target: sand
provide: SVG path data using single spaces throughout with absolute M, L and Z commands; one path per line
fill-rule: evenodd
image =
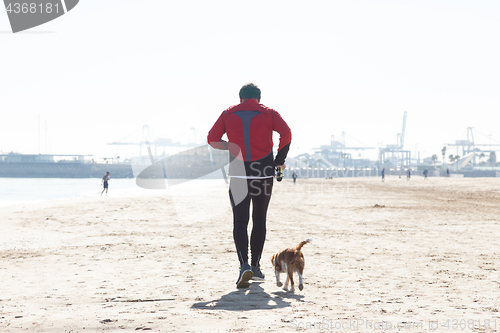
M 232 238 L 232 219 L 225 184 L 202 189 L 190 185 L 176 193 L 154 192 L 142 196 L 115 197 L 111 187 L 109 196 L 0 208 L 0 332 L 122 332 L 146 330 L 156 332 L 316 332 L 377 331 L 444 332 L 469 331 L 491 332 L 500 331 L 500 204 L 500 178 L 430 178 L 414 177 L 409 181 L 390 176 L 383 184 L 379 178 L 299 179 L 296 185 L 287 179 L 275 185 L 268 217 L 267 239 L 261 264 L 267 280 L 240 291 L 234 287 L 239 268 Z M 294 246 L 306 237 L 314 240 L 303 248 L 306 262 L 304 291 L 286 292 L 276 286 L 270 259 L 272 253 L 285 246 Z

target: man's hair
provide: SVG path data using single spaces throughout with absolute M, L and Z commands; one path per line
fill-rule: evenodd
M 242 99 L 249 99 L 247 98 L 260 99 L 261 97 L 261 91 L 255 84 L 251 83 L 245 85 L 240 89 L 239 93 L 239 97 Z

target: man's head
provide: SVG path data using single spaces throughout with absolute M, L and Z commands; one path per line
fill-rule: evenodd
M 261 95 L 261 91 L 255 84 L 251 83 L 245 85 L 240 89 L 239 93 L 240 101 L 243 101 L 250 98 L 253 99 L 258 100 L 256 101 L 260 102 Z

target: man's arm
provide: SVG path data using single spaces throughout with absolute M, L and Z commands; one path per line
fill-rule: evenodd
M 286 122 L 282 119 L 281 115 L 277 111 L 273 111 L 273 130 L 279 133 L 280 137 L 278 151 L 274 161 L 274 164 L 283 168 L 285 168 L 285 160 L 289 150 L 291 141 L 291 131 L 289 127 Z
M 224 111 L 217 120 L 211 129 L 208 134 L 207 139 L 208 144 L 214 148 L 218 149 L 227 150 L 228 148 L 228 144 L 226 141 L 222 140 L 222 137 L 226 131 L 224 117 L 225 119 L 225 111 Z

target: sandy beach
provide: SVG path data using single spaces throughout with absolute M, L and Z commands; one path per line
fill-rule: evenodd
M 413 177 L 410 181 L 390 175 L 383 184 L 378 178 L 299 179 L 295 186 L 289 178 L 275 185 L 268 216 L 267 239 L 261 264 L 267 281 L 252 283 L 250 289 L 235 289 L 238 267 L 232 236 L 232 218 L 225 183 L 200 190 L 189 184 L 170 193 L 152 191 L 141 196 L 114 197 L 112 187 L 108 196 L 0 208 L 0 332 L 117 332 L 140 331 L 167 332 L 317 332 L 376 331 L 445 332 L 468 331 L 491 332 L 500 331 L 500 186 L 500 178 L 431 178 Z M 303 248 L 306 262 L 304 291 L 284 292 L 276 286 L 270 256 L 282 247 L 294 246 L 307 237 L 314 241 Z

